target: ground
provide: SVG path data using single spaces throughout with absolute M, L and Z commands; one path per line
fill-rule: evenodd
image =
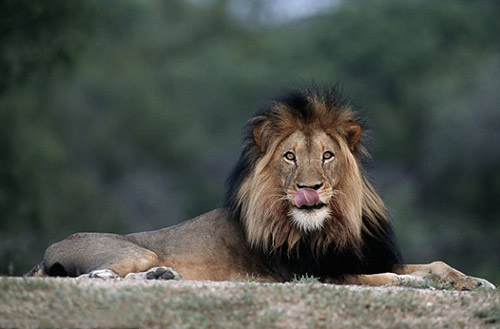
M 285 284 L 263 284 L 250 281 L 241 283 L 227 282 L 157 281 L 82 279 L 0 277 L 0 328 L 53 327 L 102 328 L 116 327 L 179 328 L 393 328 L 498 328 L 500 324 L 500 290 L 465 292 L 407 287 L 367 287 L 326 285 L 307 279 Z

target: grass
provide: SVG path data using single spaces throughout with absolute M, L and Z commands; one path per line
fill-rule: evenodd
M 500 290 L 467 292 L 418 289 L 411 287 L 389 287 L 371 288 L 367 287 L 327 285 L 319 283 L 313 278 L 298 278 L 296 282 L 285 284 L 265 284 L 248 281 L 240 283 L 223 282 L 165 281 L 86 280 L 66 279 L 2 277 L 0 281 L 0 327 L 25 328 L 29 327 L 128 328 L 142 327 L 155 328 L 389 328 L 431 327 L 436 328 L 495 328 L 500 326 Z
M 315 283 L 319 283 L 319 278 L 306 274 L 301 276 L 300 277 L 296 276 L 293 278 L 292 283 L 301 283 L 306 284 Z
M 500 327 L 500 308 L 498 304 L 487 304 L 485 305 L 479 306 L 473 313 L 474 316 L 480 319 L 485 323 L 495 324 Z

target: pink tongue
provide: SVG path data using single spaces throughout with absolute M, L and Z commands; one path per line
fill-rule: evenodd
M 294 200 L 295 204 L 297 207 L 308 206 L 313 206 L 319 203 L 320 199 L 319 195 L 316 191 L 316 190 L 309 188 L 303 188 L 299 189 L 295 196 Z

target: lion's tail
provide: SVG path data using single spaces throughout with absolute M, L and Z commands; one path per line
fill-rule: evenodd
M 46 273 L 45 268 L 45 263 L 43 260 L 42 262 L 36 265 L 29 271 L 25 274 L 25 276 L 30 277 L 45 277 L 50 276 Z

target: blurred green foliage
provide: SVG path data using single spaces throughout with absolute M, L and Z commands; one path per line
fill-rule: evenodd
M 408 1 L 402 0 L 364 1 L 341 1 L 308 17 L 272 21 L 264 1 L 256 1 L 250 10 L 238 13 L 238 0 L 174 1 L 55 0 L 51 2 L 0 0 L 0 273 L 21 274 L 41 259 L 45 247 L 75 231 L 103 231 L 123 233 L 167 226 L 220 206 L 225 177 L 239 154 L 241 125 L 267 98 L 288 87 L 312 81 L 330 85 L 340 82 L 354 104 L 371 122 L 371 148 L 375 159 L 368 169 L 389 206 L 406 259 L 412 263 L 442 259 L 467 272 L 500 283 L 500 151 L 500 19 L 500 5 L 495 1 Z

